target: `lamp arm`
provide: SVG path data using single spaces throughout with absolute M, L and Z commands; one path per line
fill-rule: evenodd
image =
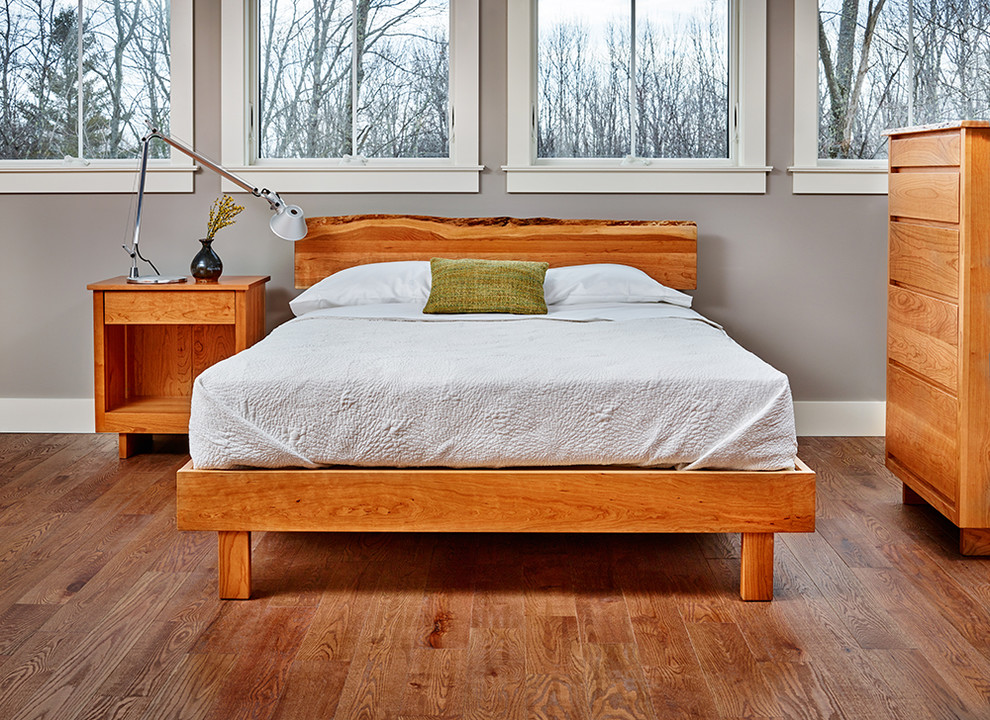
M 128 277 L 128 282 L 148 282 L 138 274 L 137 263 L 138 258 L 148 263 L 160 279 L 153 282 L 183 282 L 184 278 L 175 277 L 170 279 L 162 278 L 153 263 L 142 256 L 139 247 L 139 239 L 146 179 L 150 141 L 156 138 L 185 154 L 255 196 L 267 200 L 275 214 L 270 221 L 270 226 L 273 233 L 284 239 L 295 242 L 306 236 L 307 232 L 304 214 L 297 205 L 286 205 L 277 193 L 268 189 L 259 189 L 215 162 L 205 157 L 182 143 L 167 136 L 149 123 L 149 132 L 141 139 L 142 149 L 139 179 L 137 208 L 132 247 L 123 246 L 130 256 L 132 261 Z
M 276 192 L 265 189 L 260 189 L 206 157 L 180 142 L 162 133 L 159 129 L 152 127 L 149 132 L 142 140 L 144 147 L 144 154 L 142 160 L 142 179 L 145 171 L 147 148 L 148 142 L 153 138 L 158 138 L 167 144 L 199 162 L 206 167 L 257 197 L 262 197 L 269 202 L 272 210 L 278 211 L 284 204 Z

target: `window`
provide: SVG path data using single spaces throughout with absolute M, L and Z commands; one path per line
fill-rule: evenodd
M 629 162 L 658 158 L 728 158 L 729 116 L 728 4 L 709 0 L 684 0 L 673 9 L 668 0 L 639 0 L 629 3 L 576 3 L 572 0 L 539 0 L 537 24 L 537 158 L 624 158 Z
M 259 157 L 328 158 L 350 156 L 362 162 L 368 158 L 448 157 L 448 83 L 449 9 L 446 0 L 401 0 L 388 3 L 360 0 L 352 5 L 330 2 L 326 8 L 308 7 L 302 12 L 287 0 L 261 0 L 260 25 Z
M 816 53 L 796 53 L 795 192 L 886 192 L 886 139 L 884 129 L 990 117 L 990 8 L 984 0 L 898 0 L 863 2 L 850 0 L 800 0 L 796 12 L 796 33 L 814 37 Z M 818 82 L 808 82 L 814 72 Z
M 171 9 L 165 0 L 10 0 L 0 11 L 0 192 L 133 192 L 142 135 L 148 120 L 188 139 L 191 131 L 191 2 L 184 0 Z M 153 164 L 150 190 L 191 190 L 191 161 L 170 162 L 167 146 L 151 145 L 152 157 L 163 159 Z M 176 31 L 190 34 L 177 54 L 171 51 Z
M 569 0 L 509 0 L 509 156 L 506 168 L 508 192 L 766 192 L 765 133 L 766 10 L 764 1 L 704 0 L 630 0 L 609 3 Z
M 355 192 L 478 191 L 478 0 L 224 0 L 224 77 L 233 79 L 232 88 L 223 98 L 224 128 L 223 164 L 247 175 L 253 182 L 283 191 Z

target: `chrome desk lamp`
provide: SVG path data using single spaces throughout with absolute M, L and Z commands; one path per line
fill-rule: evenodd
M 298 205 L 286 205 L 276 192 L 266 189 L 259 189 L 221 166 L 179 142 L 167 136 L 149 124 L 150 131 L 142 139 L 142 153 L 135 227 L 132 246 L 122 245 L 131 258 L 131 266 L 127 279 L 127 283 L 152 284 L 183 283 L 187 279 L 182 276 L 162 276 L 153 263 L 142 255 L 139 248 L 139 238 L 150 140 L 156 138 L 196 160 L 206 167 L 254 195 L 268 201 L 274 214 L 270 221 L 270 228 L 275 235 L 286 240 L 294 242 L 302 239 L 308 233 L 303 212 Z M 154 271 L 155 275 L 139 275 L 137 264 L 138 259 L 147 262 Z

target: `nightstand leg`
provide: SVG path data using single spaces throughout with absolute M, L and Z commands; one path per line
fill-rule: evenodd
M 119 458 L 125 459 L 150 450 L 152 443 L 152 436 L 148 434 L 128 433 L 119 433 Z

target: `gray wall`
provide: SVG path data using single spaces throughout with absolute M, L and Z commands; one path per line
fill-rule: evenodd
M 868 401 L 884 399 L 886 196 L 794 196 L 786 169 L 792 158 L 793 0 L 769 0 L 768 164 L 773 165 L 766 195 L 507 195 L 501 166 L 505 163 L 505 0 L 481 0 L 481 163 L 485 165 L 480 194 L 426 195 L 290 195 L 310 216 L 372 212 L 475 216 L 494 215 L 696 220 L 699 227 L 699 287 L 695 295 L 697 309 L 723 324 L 738 341 L 789 375 L 796 401 Z M 135 199 L 127 195 L 0 196 L 3 273 L 0 295 L 3 348 L 0 358 L 0 398 L 83 398 L 92 396 L 92 310 L 86 283 L 127 272 L 129 260 L 119 246 L 129 238 Z M 268 234 L 265 203 L 251 201 L 235 226 L 222 232 L 216 244 L 227 274 L 271 274 L 268 295 L 269 328 L 289 318 L 287 302 L 292 296 L 292 247 Z M 184 273 L 196 249 L 210 204 L 220 193 L 219 179 L 211 173 L 197 176 L 195 194 L 149 195 L 142 230 L 142 246 L 164 273 Z M 198 1 L 195 10 L 195 140 L 198 151 L 219 158 L 219 3 Z

